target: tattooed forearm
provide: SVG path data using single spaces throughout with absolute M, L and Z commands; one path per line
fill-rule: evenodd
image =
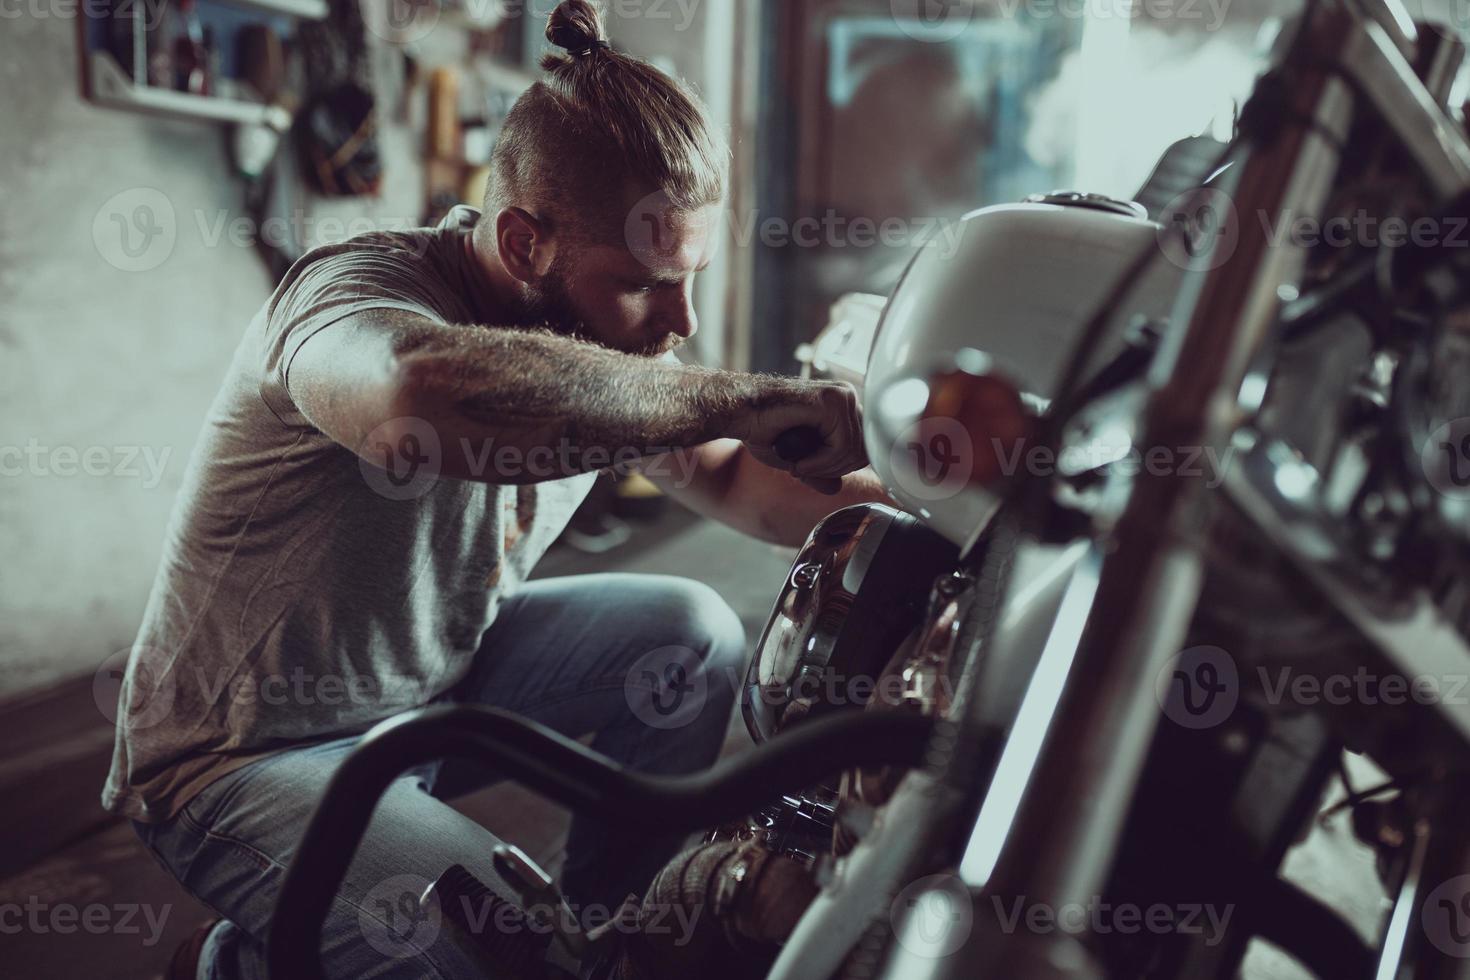
M 546 330 L 473 326 L 447 327 L 404 312 L 373 309 L 317 333 L 292 357 L 287 384 L 303 415 L 327 436 L 374 463 L 364 448 L 422 438 L 427 424 L 441 447 L 443 476 L 503 484 L 543 482 L 727 438 L 740 440 L 762 465 L 787 470 L 822 490 L 863 465 L 861 408 L 851 387 L 832 383 L 721 371 L 622 353 Z M 774 447 L 784 433 L 803 426 L 820 432 L 824 445 L 797 463 L 783 459 Z
M 451 415 L 505 444 L 528 448 L 565 442 L 582 449 L 659 451 L 695 445 L 735 433 L 737 420 L 766 401 L 771 389 L 788 387 L 790 381 L 695 367 L 625 354 L 543 330 L 468 327 L 457 331 L 406 325 L 396 346 L 400 370 L 415 414 L 444 421 Z

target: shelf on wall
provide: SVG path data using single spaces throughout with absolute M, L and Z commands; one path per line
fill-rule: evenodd
M 324 19 L 328 13 L 327 0 L 222 0 L 230 5 L 241 6 L 269 12 L 283 14 L 301 19 L 317 20 Z
M 91 53 L 91 92 L 93 100 L 102 105 L 182 118 L 248 124 L 265 124 L 284 132 L 291 124 L 291 114 L 281 106 L 255 103 L 242 100 L 195 94 L 136 84 L 109 52 L 98 50 Z M 254 5 L 264 6 L 276 4 L 278 0 L 257 3 L 251 0 Z
M 258 104 L 244 100 L 202 95 L 149 86 L 143 81 L 142 74 L 148 48 L 143 17 L 132 17 L 132 51 L 135 62 L 139 65 L 137 77 L 124 70 L 116 58 L 104 47 L 93 47 L 89 54 L 89 94 L 92 100 L 104 106 L 197 120 L 268 125 L 283 131 L 291 125 L 291 114 L 279 106 Z M 304 20 L 321 20 L 329 15 L 328 0 L 223 0 L 226 5 Z

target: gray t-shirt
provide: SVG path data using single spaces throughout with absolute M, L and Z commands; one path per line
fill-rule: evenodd
M 143 622 L 123 678 L 113 767 L 102 797 L 106 809 L 145 822 L 169 819 L 208 783 L 253 760 L 304 743 L 357 732 L 393 715 L 425 704 L 463 678 L 502 598 L 520 585 L 580 504 L 594 479 L 592 474 L 521 488 L 436 478 L 433 469 L 402 463 L 432 457 L 433 431 L 422 431 L 392 471 L 373 467 L 317 430 L 295 405 L 288 382 L 292 358 L 309 338 L 359 311 L 387 308 L 417 313 L 452 330 L 493 319 L 482 303 L 466 240 L 478 213 L 457 207 L 438 228 L 370 235 L 315 250 L 296 263 L 248 330 L 235 355 L 187 471 Z

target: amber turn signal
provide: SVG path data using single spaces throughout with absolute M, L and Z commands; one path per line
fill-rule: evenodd
M 942 423 L 946 428 L 957 421 L 969 438 L 972 461 L 968 483 L 978 486 L 992 486 L 1011 474 L 1007 461 L 1017 459 L 1032 431 L 1034 419 L 1028 411 L 1016 386 L 1002 376 L 991 373 L 972 373 L 956 369 L 939 373 L 929 383 L 930 396 L 919 425 L 920 438 L 927 441 Z

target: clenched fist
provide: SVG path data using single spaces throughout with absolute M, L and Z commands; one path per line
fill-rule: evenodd
M 833 495 L 841 489 L 841 477 L 869 465 L 863 439 L 862 411 L 856 390 L 848 383 L 786 379 L 773 379 L 770 384 L 732 423 L 730 435 L 742 441 L 754 457 L 767 466 L 787 471 L 819 491 Z M 783 457 L 777 448 L 782 436 L 802 428 L 819 435 L 821 444 L 808 454 L 794 460 Z

